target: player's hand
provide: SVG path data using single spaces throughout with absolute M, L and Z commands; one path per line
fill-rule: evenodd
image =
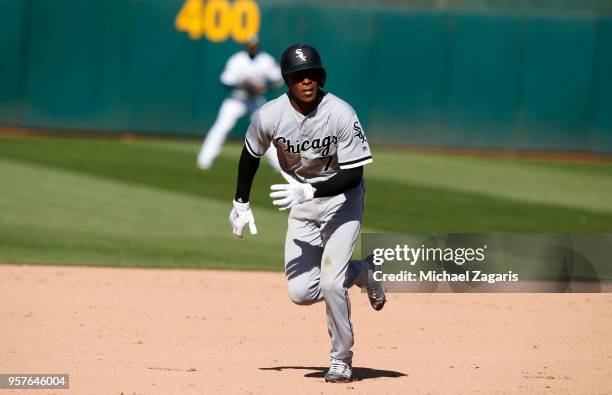
M 250 232 L 253 236 L 257 234 L 257 230 L 255 222 L 254 217 L 248 203 L 240 203 L 233 200 L 233 207 L 229 216 L 229 221 L 231 225 L 233 234 L 238 238 L 243 239 L 243 227 L 248 223 Z
M 286 210 L 296 205 L 313 199 L 315 190 L 311 184 L 307 183 L 301 183 L 282 171 L 281 174 L 288 183 L 286 184 L 275 184 L 270 187 L 272 191 L 277 191 L 270 193 L 270 197 L 273 199 L 273 204 L 279 208 L 279 210 Z
M 240 87 L 245 90 L 246 90 L 250 97 L 255 97 L 263 94 L 267 92 L 267 87 L 265 81 L 258 77 L 247 77 L 241 82 Z
M 264 94 L 268 91 L 266 86 L 262 86 L 250 85 L 248 84 L 243 86 L 243 87 L 247 92 L 250 97 L 256 97 Z

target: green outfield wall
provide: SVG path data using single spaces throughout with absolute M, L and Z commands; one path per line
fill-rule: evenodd
M 353 2 L 261 1 L 255 3 L 245 0 L 1 0 L 0 5 L 0 124 L 26 127 L 188 135 L 203 135 L 215 118 L 218 107 L 226 92 L 217 79 L 227 58 L 241 47 L 236 38 L 251 28 L 259 32 L 264 49 L 278 57 L 283 48 L 296 42 L 310 42 L 320 49 L 328 71 L 328 89 L 353 104 L 373 141 L 431 146 L 612 152 L 612 2 L 561 2 L 553 8 L 540 7 L 536 1 L 503 2 L 493 9 L 488 2 L 452 2 L 453 7 L 439 6 L 445 2 L 357 1 Z M 243 120 L 232 134 L 241 136 L 247 123 Z M 181 13 L 190 1 L 189 12 Z

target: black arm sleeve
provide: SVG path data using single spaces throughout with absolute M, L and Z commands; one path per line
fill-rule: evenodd
M 363 166 L 344 170 L 340 170 L 337 174 L 326 180 L 312 184 L 316 190 L 313 197 L 326 197 L 338 195 L 358 186 L 362 179 L 363 175 Z
M 252 183 L 260 163 L 260 159 L 252 156 L 244 145 L 241 155 L 238 168 L 238 175 L 235 199 L 238 202 L 244 203 L 248 202 L 252 185 Z

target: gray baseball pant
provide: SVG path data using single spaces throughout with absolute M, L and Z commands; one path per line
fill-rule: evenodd
M 364 204 L 365 186 L 363 181 L 359 186 L 342 194 L 333 197 L 317 198 L 293 207 L 288 218 L 288 227 L 285 245 L 285 271 L 288 282 L 288 293 L 293 302 L 300 305 L 308 305 L 324 300 L 326 305 L 328 331 L 331 338 L 331 357 L 352 364 L 352 348 L 354 341 L 353 329 L 350 319 L 350 302 L 347 289 L 355 283 L 361 284 L 367 274 L 367 263 L 357 260 L 350 260 L 359 234 Z

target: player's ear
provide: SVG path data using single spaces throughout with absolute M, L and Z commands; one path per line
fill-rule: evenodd
M 326 73 L 325 69 L 322 69 L 322 76 L 321 81 L 319 85 L 321 86 L 319 87 L 324 87 L 326 80 Z

